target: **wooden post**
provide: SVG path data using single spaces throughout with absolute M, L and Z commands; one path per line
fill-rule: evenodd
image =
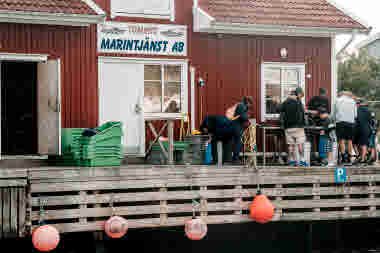
M 239 206 L 239 210 L 235 210 L 235 215 L 242 215 L 242 199 L 241 197 L 237 197 L 236 199 L 235 197 L 235 203 Z M 243 189 L 242 185 L 239 185 L 235 186 L 235 189 L 238 194 L 239 192 L 239 196 L 241 196 L 242 189 Z
M 82 198 L 86 198 L 87 194 L 86 191 L 80 191 L 79 194 L 81 197 Z M 86 223 L 87 221 L 87 217 L 80 217 L 79 220 L 80 223 Z M 79 207 L 81 209 L 85 209 L 87 208 L 87 204 L 80 204 Z
M 369 209 L 371 212 L 375 212 L 376 210 L 376 205 L 374 204 L 372 204 L 374 200 L 375 202 L 375 194 L 373 193 L 373 189 L 374 183 L 370 181 L 368 184 L 369 188 L 369 192 L 370 192 L 369 196 L 370 202 L 372 202 L 370 205 Z
M 167 200 L 160 200 L 160 212 L 161 210 L 160 217 L 160 225 L 163 226 L 167 224 L 168 218 L 168 209 Z M 162 193 L 166 193 L 167 192 L 167 188 L 160 188 L 160 192 Z
M 348 188 L 345 184 L 343 187 L 344 195 L 344 199 L 350 199 L 350 194 L 345 194 L 348 193 L 350 192 L 350 188 Z M 350 206 L 345 206 L 344 209 L 344 211 L 350 211 Z
M 104 237 L 103 231 L 95 231 L 97 232 L 93 232 L 93 236 L 95 241 L 101 241 L 105 238 Z M 93 195 L 95 195 L 99 194 L 99 191 L 93 191 Z M 99 204 L 95 204 L 94 207 L 97 208 L 102 206 Z M 97 220 L 97 218 L 94 219 Z
M 19 232 L 19 237 L 24 237 L 25 235 L 26 221 L 25 223 L 26 215 L 26 204 L 27 206 L 26 199 L 26 189 L 24 188 L 19 188 L 18 193 L 19 204 L 18 215 L 18 221 L 19 229 L 18 234 Z
M 10 222 L 10 207 L 11 203 L 10 196 L 10 189 L 8 188 L 4 188 L 3 191 L 3 236 L 6 238 L 8 238 L 11 231 Z
M 281 201 L 283 199 L 282 196 L 283 185 L 281 184 L 276 184 L 276 191 L 278 195 L 282 195 L 280 196 L 276 196 L 276 201 Z M 276 208 L 276 212 L 279 216 L 280 218 L 282 215 L 282 209 L 280 208 Z
M 9 238 L 13 238 L 17 237 L 18 233 L 18 197 L 18 189 L 16 188 L 10 188 L 10 231 Z
M 28 184 L 26 190 L 26 195 L 27 199 L 26 200 L 26 204 L 25 229 L 26 229 L 25 234 L 27 235 L 31 235 L 32 233 L 32 201 L 31 188 L 30 184 Z
M 3 190 L 4 189 L 0 188 L 0 218 L 2 221 L 3 213 L 2 214 L 3 207 Z M 0 222 L 0 239 L 2 239 L 3 235 L 2 233 L 3 229 L 3 222 Z
M 168 120 L 168 164 L 172 165 L 173 163 L 174 165 L 174 121 L 172 120 Z
M 204 217 L 208 215 L 207 208 L 208 210 L 207 205 L 207 199 L 202 196 L 204 195 L 201 195 L 200 202 L 200 207 L 201 211 L 200 214 L 203 218 Z M 207 186 L 201 186 L 200 189 L 200 191 L 202 191 L 206 192 L 207 190 Z
M 217 165 L 218 167 L 222 167 L 223 163 L 223 145 L 222 141 L 217 141 Z
M 318 183 L 314 184 L 313 185 L 313 200 L 320 200 L 320 184 Z M 313 208 L 313 211 L 316 212 L 320 212 L 320 208 Z

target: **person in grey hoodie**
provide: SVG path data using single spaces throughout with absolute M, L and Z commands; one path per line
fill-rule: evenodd
M 349 91 L 344 91 L 340 93 L 341 95 L 336 101 L 334 113 L 334 117 L 336 122 L 336 134 L 338 139 L 340 152 L 341 156 L 341 163 L 347 164 L 351 164 L 352 142 L 354 134 L 355 121 L 357 116 L 357 108 L 355 100 L 352 97 L 352 93 Z M 345 147 L 345 141 L 347 142 L 348 148 L 348 153 L 346 152 Z

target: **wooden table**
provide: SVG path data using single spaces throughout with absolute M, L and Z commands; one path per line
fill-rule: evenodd
M 155 138 L 153 142 L 150 144 L 148 149 L 147 150 L 146 155 L 147 157 L 150 153 L 154 144 L 158 142 L 160 146 L 162 152 L 170 165 L 174 164 L 174 121 L 178 119 L 172 118 L 150 118 L 144 119 L 147 123 Z M 166 150 L 160 139 L 163 133 L 166 128 L 167 128 L 168 138 L 168 150 Z M 165 123 L 157 133 L 156 129 L 152 123 L 154 121 L 166 121 Z
M 263 129 L 263 164 L 265 167 L 266 163 L 266 142 L 265 144 L 266 136 L 266 131 L 275 130 L 279 131 L 280 129 L 281 131 L 281 127 L 277 126 L 271 126 L 259 125 L 260 128 Z M 308 126 L 303 129 L 305 129 L 305 133 L 306 135 L 310 135 L 311 132 L 315 131 L 322 130 L 322 127 L 314 126 Z

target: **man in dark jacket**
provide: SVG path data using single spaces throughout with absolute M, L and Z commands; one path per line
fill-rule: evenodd
M 306 140 L 304 129 L 305 124 L 304 113 L 304 107 L 301 100 L 304 95 L 302 88 L 297 88 L 283 103 L 281 107 L 280 116 L 281 127 L 285 130 L 285 135 L 289 150 L 289 165 L 294 166 L 308 166 L 304 159 L 303 145 Z
M 308 106 L 308 110 L 315 112 L 315 114 L 318 114 L 319 109 L 322 107 L 323 107 L 328 111 L 326 112 L 330 114 L 330 108 L 329 101 L 327 95 L 327 90 L 324 88 L 320 88 L 319 91 L 319 95 L 317 96 L 313 96 L 310 100 L 307 106 Z
M 358 143 L 360 147 L 360 155 L 358 159 L 353 163 L 355 164 L 366 164 L 367 148 L 369 146 L 369 142 L 371 134 L 371 126 L 370 128 L 371 115 L 370 111 L 368 109 L 368 102 L 364 101 L 360 101 L 360 104 L 358 109 L 357 118 L 357 124 L 356 124 L 358 136 Z

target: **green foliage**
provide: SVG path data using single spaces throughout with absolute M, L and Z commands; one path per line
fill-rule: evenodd
M 348 54 L 347 53 L 343 60 L 339 62 L 338 67 L 338 90 L 350 90 L 354 95 L 358 97 L 363 98 L 369 101 L 379 101 L 378 103 L 371 102 L 370 105 L 371 109 L 377 112 L 377 116 L 380 117 L 380 66 L 380 62 L 374 58 L 368 55 L 367 50 L 362 50 L 358 53 Z

